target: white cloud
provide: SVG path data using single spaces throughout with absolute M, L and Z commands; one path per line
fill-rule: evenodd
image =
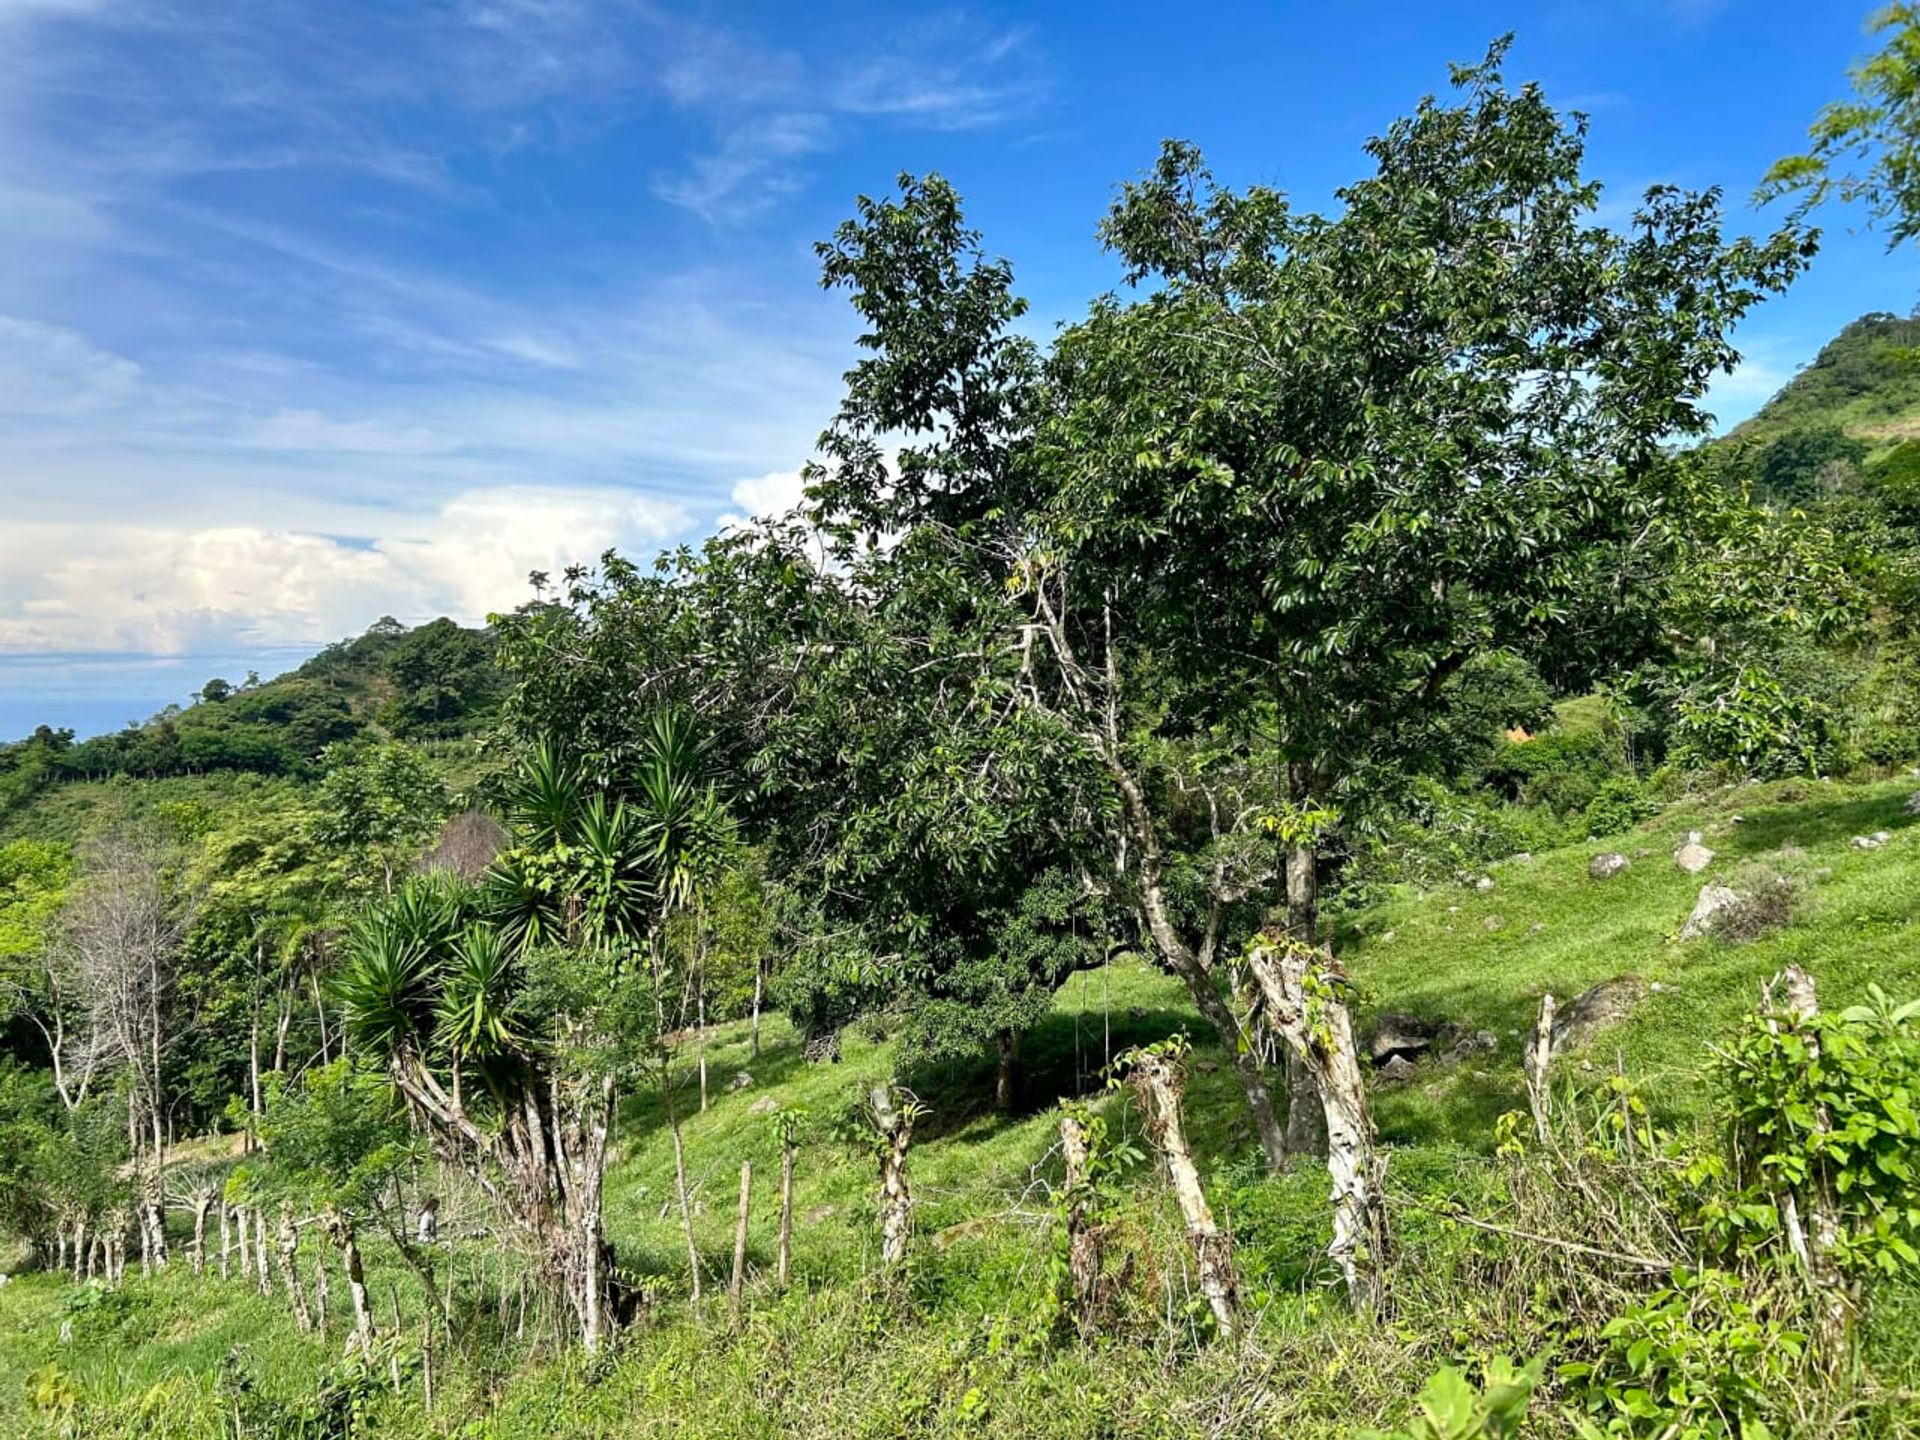
M 800 470 L 785 470 L 772 472 L 735 482 L 729 494 L 733 502 L 750 516 L 768 518 L 784 515 L 798 506 L 804 497 L 805 480 Z
M 460 448 L 461 441 L 419 426 L 396 428 L 375 422 L 334 420 L 314 410 L 282 410 L 267 418 L 242 437 L 242 443 L 268 449 L 311 452 L 326 451 L 412 456 L 446 453 Z
M 740 220 L 756 214 L 796 191 L 804 182 L 805 174 L 794 162 L 827 147 L 830 129 L 824 117 L 801 112 L 752 118 L 729 130 L 715 150 L 695 157 L 683 173 L 658 179 L 653 186 L 655 195 L 713 221 Z
M 425 516 L 395 517 L 394 532 L 361 543 L 305 532 L 236 526 L 194 529 L 30 522 L 0 530 L 0 654 L 132 652 L 167 655 L 217 649 L 315 644 L 359 630 L 383 613 L 415 624 L 445 613 L 470 622 L 528 599 L 527 574 L 592 561 L 608 548 L 650 549 L 685 529 L 690 519 L 680 507 L 637 492 L 608 489 L 505 487 L 464 492 Z

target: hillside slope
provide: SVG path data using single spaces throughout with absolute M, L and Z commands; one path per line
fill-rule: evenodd
M 447 1216 L 448 1258 L 472 1327 L 460 1356 L 442 1355 L 431 1416 L 420 1384 L 338 1365 L 341 1316 L 325 1340 L 295 1333 L 278 1298 L 174 1270 L 108 1295 L 29 1275 L 0 1290 L 0 1432 L 58 1434 L 62 1416 L 113 1414 L 129 1434 L 220 1435 L 239 1412 L 277 1417 L 251 1434 L 332 1434 L 287 1420 L 351 1389 L 388 1434 L 456 1433 L 478 1437 L 1319 1434 L 1398 1419 L 1431 1365 L 1509 1323 L 1475 1310 L 1462 1276 L 1486 1243 L 1442 1213 L 1480 1200 L 1490 1182 L 1497 1116 L 1522 1104 L 1519 1039 L 1545 989 L 1567 997 L 1598 981 L 1634 974 L 1651 986 L 1630 1019 L 1566 1061 L 1576 1083 L 1623 1069 L 1660 1113 L 1683 1123 L 1712 1109 L 1714 1045 L 1752 1008 L 1760 983 L 1790 961 L 1811 969 L 1829 1006 L 1855 1002 L 1875 983 L 1896 997 L 1920 996 L 1920 818 L 1906 809 L 1915 780 L 1875 783 L 1779 782 L 1681 802 L 1630 833 L 1496 866 L 1491 885 L 1402 893 L 1346 922 L 1340 942 L 1368 1018 L 1399 1011 L 1493 1032 L 1495 1048 L 1458 1062 L 1422 1061 L 1408 1081 L 1374 1086 L 1402 1254 L 1393 1327 L 1356 1324 L 1326 1285 L 1326 1173 L 1310 1161 L 1273 1180 L 1260 1178 L 1234 1081 L 1179 985 L 1134 957 L 1074 977 L 1025 1051 L 1018 1114 L 1000 1117 L 981 1107 L 982 1076 L 945 1071 L 914 1078 L 928 1109 L 912 1148 L 918 1255 L 910 1297 L 890 1299 L 868 1288 L 875 1234 L 872 1161 L 836 1131 L 860 1084 L 891 1069 L 884 1026 L 849 1032 L 842 1064 L 808 1065 L 784 1023 L 770 1022 L 758 1057 L 741 1022 L 707 1032 L 708 1105 L 699 1104 L 697 1036 L 683 1041 L 676 1081 L 710 1306 L 689 1318 L 670 1138 L 654 1096 L 634 1096 L 619 1119 L 609 1221 L 624 1270 L 659 1296 L 648 1318 L 596 1381 L 522 1337 L 524 1303 L 475 1204 Z M 1114 1322 L 1152 1347 L 1051 1342 L 1057 1097 L 1099 1093 L 1108 1056 L 1184 1029 L 1195 1038 L 1190 1124 L 1214 1203 L 1232 1229 L 1249 1298 L 1262 1313 L 1253 1346 L 1240 1352 L 1171 1339 L 1190 1306 L 1175 1228 L 1148 1161 L 1124 1155 L 1118 1182 L 1141 1202 L 1130 1241 L 1139 1257 Z M 1800 895 L 1789 922 L 1745 942 L 1672 940 L 1705 880 L 1750 884 L 1789 875 Z M 779 1151 L 770 1111 L 807 1113 L 797 1179 L 796 1286 L 782 1295 L 771 1282 Z M 1883 1373 L 1920 1385 L 1920 1297 L 1899 1292 L 1874 1312 Z M 756 1175 L 745 1330 L 730 1338 L 723 1297 L 741 1161 Z M 379 1309 L 420 1325 L 421 1294 L 388 1250 L 369 1249 Z M 1704 876 L 1681 874 L 1669 852 L 1692 829 L 1720 853 Z M 1628 854 L 1631 868 L 1607 881 L 1588 877 L 1589 857 L 1605 848 Z M 1116 1131 L 1137 1136 L 1134 1120 L 1117 1095 L 1103 1102 Z M 1891 838 L 1870 850 L 1851 842 L 1880 830 Z

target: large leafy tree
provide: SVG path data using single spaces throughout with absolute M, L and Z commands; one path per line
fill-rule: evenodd
M 1219 187 L 1191 146 L 1169 144 L 1148 177 L 1125 188 L 1101 230 L 1136 294 L 1102 297 L 1041 363 L 1012 329 L 1021 312 L 1006 265 L 985 258 L 944 181 L 907 181 L 896 201 L 867 203 L 827 250 L 827 282 L 848 286 L 870 329 L 810 496 L 843 554 L 924 546 L 971 576 L 965 588 L 1002 641 L 980 650 L 1027 709 L 1071 738 L 1103 773 L 1124 846 L 1117 876 L 1159 953 L 1232 1046 L 1270 1160 L 1284 1151 L 1258 1058 L 1223 987 L 1222 963 L 1287 877 L 1285 924 L 1308 936 L 1324 838 L 1423 762 L 1457 676 L 1477 654 L 1552 646 L 1588 662 L 1609 656 L 1633 612 L 1618 594 L 1637 552 L 1683 537 L 1690 492 L 1668 449 L 1708 424 L 1701 404 L 1709 378 L 1736 359 L 1727 334 L 1747 308 L 1791 279 L 1811 246 L 1793 229 L 1765 241 L 1723 238 L 1717 195 L 1650 190 L 1624 235 L 1594 221 L 1600 188 L 1583 174 L 1584 123 L 1501 81 L 1498 46 L 1484 65 L 1456 70 L 1457 103 L 1430 99 L 1368 146 L 1375 173 L 1341 191 L 1336 215 L 1296 212 L 1278 191 Z
M 1082 757 L 1069 739 L 1016 702 L 1006 673 L 980 663 L 986 647 L 999 644 L 1005 601 L 930 528 L 833 568 L 821 565 L 813 536 L 782 523 L 719 540 L 650 576 L 611 560 L 597 577 L 576 577 L 567 601 L 507 627 L 506 652 L 523 681 L 510 710 L 519 726 L 589 735 L 608 758 L 628 751 L 632 732 L 604 696 L 665 695 L 700 706 L 743 775 L 740 814 L 760 843 L 798 952 L 779 993 L 810 1039 L 821 1044 L 863 1004 L 905 1004 L 913 1013 L 900 1063 L 998 1053 L 997 1102 L 1012 1103 L 1016 1041 L 1048 1009 L 1063 974 L 1093 957 L 1088 841 L 1099 834 Z

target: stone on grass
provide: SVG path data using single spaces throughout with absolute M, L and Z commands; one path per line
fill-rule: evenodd
M 729 1088 L 736 1091 L 751 1088 L 755 1083 L 751 1074 L 745 1071 L 740 1071 L 735 1074 L 729 1083 Z
M 1741 903 L 1740 895 L 1727 886 L 1716 882 L 1709 882 L 1702 890 L 1688 918 L 1680 930 L 1678 938 L 1684 942 L 1710 933 L 1714 929 L 1721 914 Z
M 1886 832 L 1877 832 L 1872 835 L 1854 836 L 1850 842 L 1852 848 L 1863 850 L 1871 850 L 1881 848 L 1891 836 Z
M 1920 791 L 1916 791 L 1906 802 L 1904 808 L 1905 813 L 1912 816 L 1920 816 Z
M 1715 852 L 1703 844 L 1701 831 L 1690 831 L 1687 839 L 1674 853 L 1674 862 L 1679 869 L 1688 874 L 1698 874 L 1709 866 L 1714 858 Z
M 1495 931 L 1501 929 L 1505 922 L 1503 917 L 1497 914 L 1491 914 L 1483 918 L 1482 922 L 1483 928 L 1489 931 Z
M 1589 876 L 1594 879 L 1601 880 L 1609 879 L 1629 868 L 1631 863 L 1627 856 L 1618 852 L 1607 852 L 1593 856 L 1589 865 Z
M 1484 893 L 1492 891 L 1495 887 L 1495 882 L 1492 877 L 1483 875 L 1474 882 L 1474 887 L 1477 892 Z
M 1415 1057 L 1429 1050 L 1448 1028 L 1443 1022 L 1431 1021 L 1412 1015 L 1389 1012 L 1380 1016 L 1368 1043 L 1368 1054 L 1376 1066 L 1383 1067 L 1394 1056 Z
M 1557 1013 L 1553 1033 L 1555 1050 L 1578 1047 L 1602 1031 L 1617 1025 L 1629 1017 L 1648 989 L 1646 982 L 1636 975 L 1623 975 L 1599 983 L 1586 990 Z
M 759 1116 L 775 1113 L 780 1107 L 778 1099 L 772 1095 L 765 1095 L 755 1100 L 750 1106 L 747 1113 L 753 1116 Z
M 1403 1083 L 1414 1078 L 1417 1072 L 1415 1065 L 1404 1054 L 1395 1054 L 1378 1070 L 1382 1081 L 1390 1083 Z

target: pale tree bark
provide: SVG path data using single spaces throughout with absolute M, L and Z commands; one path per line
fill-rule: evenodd
M 195 1189 L 191 1196 L 193 1223 L 191 1250 L 191 1268 L 194 1276 L 204 1276 L 206 1267 L 206 1243 L 207 1221 L 214 1197 L 211 1186 L 204 1185 Z
M 1223 1338 L 1232 1339 L 1240 1328 L 1240 1301 L 1230 1238 L 1217 1224 L 1204 1191 L 1184 1129 L 1181 1101 L 1186 1079 L 1184 1064 L 1177 1058 L 1152 1051 L 1136 1052 L 1128 1073 L 1145 1113 L 1145 1128 L 1160 1154 L 1185 1225 L 1188 1243 L 1194 1257 L 1198 1284 Z
M 91 1268 L 91 1259 L 90 1238 L 86 1218 L 82 1216 L 76 1220 L 74 1228 L 73 1255 L 73 1279 L 75 1284 L 82 1283 L 84 1278 L 90 1278 Z M 87 1270 L 87 1274 L 83 1276 L 83 1263 Z
M 761 1016 L 765 971 L 765 957 L 757 957 L 756 962 L 751 1014 L 751 1057 L 758 1059 L 761 1053 Z
M 1065 1176 L 1065 1213 L 1068 1242 L 1069 1307 L 1071 1317 L 1082 1338 L 1091 1338 L 1097 1326 L 1098 1292 L 1103 1260 L 1103 1237 L 1095 1219 L 1088 1172 L 1091 1156 L 1087 1127 L 1077 1115 L 1063 1109 L 1059 1124 Z
M 223 1193 L 218 1200 L 218 1214 L 220 1243 L 219 1262 L 219 1272 L 222 1280 L 228 1280 L 230 1273 L 231 1223 L 229 1204 Z
M 328 1275 L 324 1255 L 316 1254 L 314 1258 L 314 1283 L 315 1321 L 316 1329 L 324 1336 L 327 1329 L 327 1319 L 329 1292 Z
M 783 1289 L 789 1284 L 793 1206 L 793 1189 L 796 1142 L 790 1128 L 782 1137 L 782 1159 L 777 1266 L 777 1282 Z
M 737 1330 L 741 1320 L 751 1199 L 752 1168 L 750 1161 L 742 1161 L 732 1264 L 729 1288 L 729 1307 L 732 1323 Z
M 313 1321 L 299 1277 L 297 1265 L 298 1234 L 290 1208 L 283 1205 L 277 1233 L 276 1263 L 298 1328 L 303 1333 L 313 1330 Z
M 1555 997 L 1549 992 L 1543 995 L 1536 1022 L 1534 1034 L 1526 1048 L 1523 1059 L 1529 1103 L 1537 1138 L 1544 1145 L 1551 1142 L 1550 1120 L 1551 1116 L 1550 1068 L 1553 1060 L 1553 1038 L 1557 1009 Z
M 270 1295 L 272 1288 L 270 1254 L 264 1208 L 256 1205 L 252 1210 L 254 1226 L 254 1247 L 255 1277 L 258 1290 L 263 1295 Z
M 914 1124 L 921 1108 L 911 1093 L 884 1082 L 871 1087 L 868 1104 L 869 1117 L 876 1131 L 881 1190 L 882 1266 L 891 1271 L 905 1262 L 911 1229 L 912 1198 L 907 1169 L 907 1156 Z
M 1381 1273 L 1387 1241 L 1387 1227 L 1371 1118 L 1348 1010 L 1341 994 L 1346 981 L 1325 952 L 1291 938 L 1263 936 L 1247 950 L 1247 967 L 1262 991 L 1268 1022 L 1312 1072 L 1327 1130 L 1327 1164 L 1333 1183 L 1333 1239 L 1328 1252 L 1343 1275 L 1351 1304 L 1362 1313 L 1376 1312 L 1381 1302 Z
M 233 1206 L 233 1216 L 237 1232 L 237 1246 L 240 1276 L 244 1280 L 252 1276 L 251 1243 L 251 1223 L 248 1206 L 242 1204 Z
M 340 1252 L 348 1285 L 353 1321 L 354 1344 L 364 1353 L 370 1353 L 377 1332 L 355 1227 L 351 1219 L 343 1210 L 332 1209 L 323 1216 L 330 1237 Z

